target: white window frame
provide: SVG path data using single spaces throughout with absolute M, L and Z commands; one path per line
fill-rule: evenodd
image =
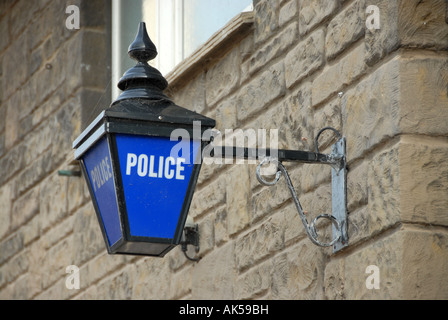
M 159 70 L 165 76 L 174 70 L 174 68 L 187 58 L 185 53 L 183 25 L 184 24 L 183 17 L 184 7 L 188 0 L 112 0 L 112 96 L 112 100 L 116 99 L 121 91 L 115 86 L 123 74 L 129 67 L 129 63 L 134 63 L 127 57 L 127 48 L 132 40 L 123 35 L 125 27 L 130 28 L 129 24 L 125 24 L 123 10 L 128 16 L 129 2 L 140 6 L 142 12 L 134 14 L 131 19 L 135 26 L 134 35 L 137 30 L 138 22 L 145 21 L 147 26 L 147 30 L 150 37 L 154 42 L 159 52 L 163 52 L 163 55 L 158 55 L 150 64 Z M 241 12 L 253 11 L 253 6 L 252 4 Z M 160 25 L 163 22 L 164 29 L 162 35 Z M 164 13 L 169 13 L 170 16 L 166 15 L 161 19 Z M 165 22 L 170 20 L 170 24 Z

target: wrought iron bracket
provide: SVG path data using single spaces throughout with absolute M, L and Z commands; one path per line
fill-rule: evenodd
M 319 131 L 315 140 L 316 152 L 284 150 L 259 149 L 255 149 L 232 147 L 214 147 L 212 156 L 216 157 L 248 159 L 254 159 L 261 160 L 256 170 L 256 175 L 259 182 L 264 185 L 269 186 L 275 185 L 283 175 L 286 181 L 300 218 L 304 226 L 309 239 L 315 244 L 322 247 L 328 247 L 333 246 L 333 252 L 337 252 L 348 246 L 347 219 L 347 180 L 346 157 L 346 139 L 336 130 L 330 127 L 326 127 Z M 332 206 L 332 214 L 320 214 L 309 224 L 307 219 L 287 170 L 282 163 L 284 161 L 314 164 L 326 164 L 331 166 Z M 337 135 L 338 141 L 332 145 L 330 154 L 323 154 L 319 152 L 318 143 L 319 136 L 326 130 L 332 130 Z M 321 219 L 325 219 L 330 220 L 332 227 L 332 240 L 329 242 L 322 242 L 316 230 L 316 222 Z M 268 181 L 261 175 L 261 169 L 265 163 L 274 163 L 277 167 L 277 171 L 273 180 Z
M 193 245 L 195 248 L 196 253 L 200 251 L 199 233 L 198 224 L 194 224 L 188 221 L 187 222 L 184 228 L 180 244 L 181 244 L 181 248 L 184 253 L 185 256 L 188 260 L 196 262 L 200 260 L 200 258 L 194 258 L 190 257 L 187 253 L 188 247 L 188 245 Z

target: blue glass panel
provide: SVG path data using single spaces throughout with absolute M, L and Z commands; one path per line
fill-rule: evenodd
M 132 236 L 139 236 L 172 239 L 174 236 L 192 173 L 195 160 L 199 153 L 200 141 L 188 140 L 172 141 L 168 138 L 116 134 L 116 139 L 129 223 L 130 232 Z
M 84 155 L 84 161 L 90 182 L 95 198 L 102 219 L 109 244 L 110 247 L 121 238 L 121 227 L 119 217 L 116 193 L 110 154 L 106 137 L 102 139 Z

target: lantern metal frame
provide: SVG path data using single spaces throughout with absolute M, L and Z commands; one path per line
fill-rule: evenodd
M 123 91 L 121 95 L 89 125 L 73 143 L 75 151 L 75 159 L 80 161 L 82 172 L 86 180 L 107 249 L 109 254 L 126 254 L 163 256 L 181 242 L 184 231 L 184 227 L 202 163 L 202 159 L 194 162 L 175 231 L 173 237 L 168 239 L 132 235 L 130 228 L 119 157 L 117 141 L 117 135 L 125 135 L 170 138 L 173 130 L 184 129 L 199 145 L 197 157 L 202 157 L 202 150 L 211 142 L 203 132 L 216 126 L 214 120 L 174 104 L 163 92 L 167 85 L 165 78 L 158 71 L 147 64 L 147 60 L 154 58 L 157 54 L 155 47 L 150 40 L 147 34 L 145 24 L 141 23 L 135 40 L 129 48 L 129 55 L 137 61 L 137 65 L 125 73 L 118 85 Z M 114 188 L 121 231 L 121 238 L 114 243 L 109 243 L 105 225 L 85 164 L 84 155 L 95 147 L 95 145 L 105 138 L 112 168 Z M 201 123 L 200 132 L 200 137 L 196 137 L 198 128 L 194 126 L 197 121 Z M 159 251 L 153 249 L 161 246 Z

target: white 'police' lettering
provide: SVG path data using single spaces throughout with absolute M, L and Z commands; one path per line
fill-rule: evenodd
M 145 154 L 138 155 L 131 153 L 127 153 L 126 171 L 126 175 L 136 174 L 140 177 L 162 178 L 169 179 L 184 180 L 185 178 L 183 173 L 185 168 L 184 165 L 186 161 L 184 158 L 177 158 L 160 156 L 157 160 L 153 154 L 149 156 Z
M 109 162 L 108 156 L 107 156 L 101 160 L 91 171 L 90 174 L 94 191 L 96 191 L 102 187 L 107 181 L 112 178 L 112 174 Z

